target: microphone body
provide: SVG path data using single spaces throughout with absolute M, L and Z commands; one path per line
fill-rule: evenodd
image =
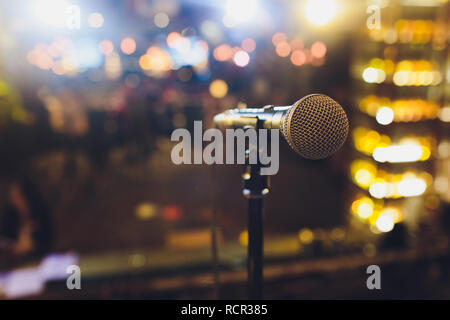
M 231 109 L 219 114 L 214 117 L 214 122 L 219 129 L 234 128 L 243 128 L 247 127 L 256 128 L 258 121 L 262 122 L 261 128 L 270 129 L 281 129 L 282 120 L 287 111 L 293 106 L 280 106 L 278 107 L 269 105 L 261 108 Z
M 214 122 L 219 129 L 234 128 L 275 129 L 279 129 L 286 140 L 294 151 L 306 158 L 315 160 L 325 158 L 332 154 L 341 148 L 347 137 L 349 129 L 348 119 L 345 112 L 338 102 L 327 96 L 322 94 L 312 94 L 302 98 L 291 106 L 282 106 L 278 107 L 270 105 L 262 108 L 232 109 L 219 114 L 214 117 Z

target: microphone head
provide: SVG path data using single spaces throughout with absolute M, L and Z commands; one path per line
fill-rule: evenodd
M 325 158 L 329 156 L 341 148 L 347 137 L 349 129 L 349 123 L 345 112 L 338 102 L 327 96 L 322 94 L 313 94 L 304 97 L 295 103 L 286 113 L 282 121 L 281 132 L 289 144 L 297 153 L 306 158 L 315 160 Z

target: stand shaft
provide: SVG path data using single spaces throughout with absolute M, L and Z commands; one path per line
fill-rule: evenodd
M 248 210 L 248 235 L 249 239 L 248 248 L 248 275 L 249 297 L 251 299 L 261 299 L 262 297 L 263 262 L 263 214 L 262 210 L 263 198 L 251 198 L 248 202 L 249 207 Z
M 270 184 L 268 175 L 261 175 L 262 164 L 258 163 L 249 163 L 251 152 L 259 151 L 259 141 L 255 145 L 247 145 L 246 154 L 246 158 L 247 164 L 242 175 L 243 181 L 243 194 L 248 200 L 248 290 L 248 298 L 256 300 L 262 299 L 263 269 L 263 199 L 269 192 L 269 188 Z M 261 128 L 261 123 L 257 123 L 256 129 Z

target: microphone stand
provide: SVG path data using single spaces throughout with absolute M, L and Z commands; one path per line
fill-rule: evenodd
M 258 158 L 257 164 L 249 164 L 250 146 L 247 145 L 246 152 L 246 165 L 242 176 L 243 184 L 243 194 L 248 200 L 248 259 L 247 263 L 248 273 L 248 293 L 249 299 L 256 300 L 262 299 L 263 265 L 263 197 L 269 193 L 269 176 L 260 174 L 261 165 Z M 259 140 L 258 145 L 253 147 L 259 148 Z M 257 129 L 259 128 L 257 123 Z

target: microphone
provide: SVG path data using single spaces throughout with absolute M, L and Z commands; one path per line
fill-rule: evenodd
M 214 122 L 219 129 L 234 128 L 250 128 L 279 129 L 291 148 L 303 157 L 314 160 L 326 158 L 341 148 L 347 137 L 349 129 L 349 123 L 345 112 L 338 102 L 327 96 L 322 94 L 312 94 L 302 98 L 291 106 L 282 106 L 278 107 L 269 105 L 262 108 L 232 109 L 219 114 L 214 117 Z

